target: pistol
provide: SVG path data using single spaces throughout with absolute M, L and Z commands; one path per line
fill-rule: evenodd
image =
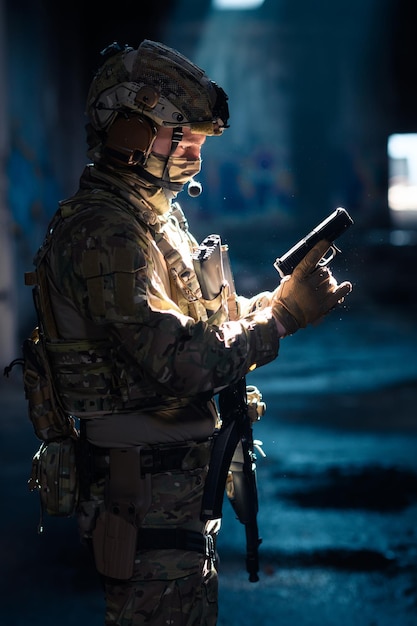
M 340 250 L 333 243 L 338 237 L 354 223 L 353 220 L 344 208 L 339 207 L 310 232 L 307 236 L 302 239 L 282 256 L 276 259 L 273 265 L 282 277 L 290 275 L 298 264 L 317 243 L 322 240 L 326 240 L 331 244 L 329 257 L 323 258 L 320 262 L 321 265 L 327 265 Z

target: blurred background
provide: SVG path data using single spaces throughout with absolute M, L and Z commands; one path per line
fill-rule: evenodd
M 96 1 L 61 3 L 45 0 L 0 1 L 0 8 L 0 244 L 0 339 L 2 364 L 12 358 L 19 341 L 33 325 L 30 288 L 23 288 L 23 272 L 32 269 L 32 260 L 58 202 L 75 191 L 86 157 L 84 104 L 90 80 L 101 63 L 100 51 L 114 40 L 136 46 L 145 38 L 158 39 L 184 52 L 228 92 L 231 113 L 230 128 L 220 140 L 206 141 L 201 179 L 205 191 L 198 199 L 182 198 L 193 229 L 201 240 L 215 228 L 229 241 L 238 273 L 242 263 L 268 253 L 268 269 L 242 279 L 241 290 L 254 290 L 251 281 L 276 280 L 270 265 L 285 250 L 279 246 L 297 240 L 339 205 L 345 207 L 357 223 L 343 242 L 344 251 L 356 250 L 348 272 L 368 279 L 360 288 L 387 303 L 399 297 L 415 302 L 414 294 L 407 282 L 415 257 L 417 206 L 414 135 L 417 131 L 417 43 L 414 31 L 417 9 L 413 0 L 323 0 L 313 3 L 306 0 L 198 0 L 160 0 L 156 3 L 119 0 L 115 6 Z M 386 273 L 399 262 L 401 271 L 387 290 Z M 394 186 L 389 207 L 389 179 Z
M 19 356 L 19 346 L 35 324 L 31 290 L 23 282 L 58 202 L 75 192 L 86 158 L 84 105 L 88 86 L 101 61 L 100 51 L 115 40 L 136 47 L 145 38 L 159 40 L 179 50 L 204 69 L 229 94 L 230 127 L 220 139 L 208 138 L 203 151 L 202 194 L 197 198 L 179 196 L 193 232 L 199 240 L 216 231 L 228 243 L 238 291 L 247 296 L 276 286 L 278 278 L 272 262 L 338 206 L 346 207 L 356 224 L 337 242 L 342 252 L 331 265 L 338 280 L 350 279 L 355 287 L 346 304 L 315 329 L 308 329 L 283 342 L 280 359 L 252 377 L 267 397 L 268 413 L 259 426 L 268 456 L 261 464 L 261 525 L 265 534 L 263 582 L 247 587 L 241 553 L 244 542 L 235 532 L 235 519 L 225 519 L 221 626 L 254 622 L 300 625 L 417 625 L 416 525 L 417 477 L 417 331 L 416 327 L 417 195 L 417 5 L 414 0 L 191 0 L 58 2 L 46 0 L 0 0 L 0 366 Z M 2 571 L 8 582 L 2 604 L 7 625 L 56 624 L 56 616 L 34 615 L 56 581 L 56 603 L 62 603 L 61 626 L 76 624 L 87 614 L 89 624 L 101 624 L 101 601 L 67 521 L 49 520 L 49 536 L 36 543 L 37 503 L 25 490 L 31 455 L 38 444 L 31 433 L 18 372 L 0 382 L 2 485 L 7 514 L 1 517 Z M 18 586 L 31 603 L 20 606 L 16 594 Z M 236 607 L 246 597 L 243 622 Z M 48 575 L 37 576 L 43 564 L 50 567 Z M 80 615 L 74 610 L 74 597 L 81 605 Z

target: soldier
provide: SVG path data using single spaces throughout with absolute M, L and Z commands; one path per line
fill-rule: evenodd
M 60 204 L 35 263 L 45 276 L 43 305 L 38 313 L 46 341 L 58 396 L 67 413 L 79 419 L 81 444 L 80 469 L 81 494 L 78 510 L 80 536 L 90 545 L 105 588 L 106 625 L 215 626 L 217 618 L 217 577 L 214 548 L 220 520 L 202 521 L 200 510 L 214 431 L 220 420 L 214 399 L 216 391 L 241 379 L 250 370 L 268 363 L 277 357 L 280 339 L 321 318 L 352 290 L 349 282 L 338 285 L 327 267 L 315 267 L 330 246 L 324 242 L 316 246 L 290 276 L 283 279 L 274 293 L 262 293 L 250 299 L 235 296 L 233 320 L 227 312 L 227 298 L 221 297 L 211 318 L 192 262 L 197 246 L 175 197 L 201 169 L 201 148 L 208 136 L 221 136 L 227 127 L 229 115 L 226 92 L 179 52 L 147 39 L 136 49 L 113 44 L 106 52 L 106 60 L 93 79 L 87 99 L 89 159 L 76 194 Z

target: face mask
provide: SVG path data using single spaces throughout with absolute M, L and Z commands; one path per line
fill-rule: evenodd
M 176 157 L 169 157 L 167 165 L 167 169 L 170 182 L 185 184 L 201 171 L 201 159 L 193 160 L 191 161 L 184 158 Z
M 201 159 L 193 160 L 191 161 L 184 158 L 176 157 L 169 157 L 167 161 L 166 158 L 151 153 L 148 158 L 145 166 L 144 167 L 147 171 L 157 178 L 161 180 L 166 166 L 166 174 L 168 174 L 169 182 L 184 184 L 201 171 Z
M 201 159 L 190 161 L 186 159 L 178 157 L 170 157 L 167 159 L 151 153 L 148 158 L 144 169 L 157 178 L 162 179 L 163 174 L 166 164 L 166 173 L 169 177 L 169 181 L 181 184 L 185 184 L 201 170 Z M 162 214 L 169 210 L 171 205 L 170 201 L 177 196 L 177 192 L 168 190 L 151 184 L 148 188 L 145 187 L 141 188 L 140 193 L 149 203 L 158 214 Z

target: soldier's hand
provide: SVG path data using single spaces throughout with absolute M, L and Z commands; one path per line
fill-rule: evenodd
M 291 275 L 283 278 L 272 299 L 272 312 L 277 321 L 285 328 L 288 334 L 292 334 L 299 329 L 317 321 L 337 305 L 343 301 L 345 296 L 352 290 L 351 282 L 345 281 L 339 285 L 327 267 L 323 265 L 317 265 L 330 248 L 330 244 L 324 240 L 316 244 L 312 249 L 296 267 Z

